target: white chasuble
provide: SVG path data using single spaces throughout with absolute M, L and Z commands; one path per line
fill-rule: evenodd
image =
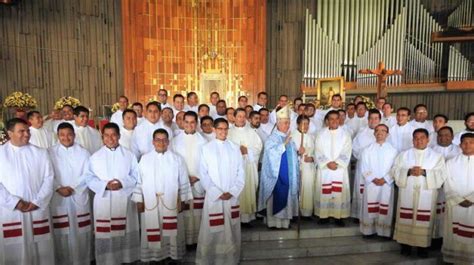
M 0 264 L 22 264 L 26 265 L 33 264 L 43 265 L 55 264 L 54 257 L 51 253 L 54 249 L 49 205 L 53 190 L 53 171 L 49 157 L 46 150 L 30 144 L 20 147 L 15 146 L 8 142 L 0 147 L 0 225 L 1 229 L 0 236 Z M 20 199 L 34 204 L 40 208 L 30 212 L 23 213 L 15 208 Z
M 444 261 L 456 264 L 474 264 L 474 204 L 467 208 L 459 205 L 464 199 L 474 203 L 474 156 L 468 156 L 460 154 L 447 162 L 447 179 L 444 188 L 446 194 L 447 208 L 442 251 Z
M 229 130 L 228 139 L 238 146 L 245 146 L 248 152 L 246 155 L 242 155 L 244 163 L 245 179 L 245 185 L 240 197 L 240 217 L 242 223 L 247 223 L 256 219 L 255 214 L 257 210 L 257 194 L 259 178 L 258 177 L 258 163 L 263 146 L 259 135 L 251 128 L 247 126 L 242 127 L 234 127 Z
M 351 136 L 341 128 L 333 130 L 325 127 L 316 137 L 316 143 L 315 148 L 317 168 L 315 199 L 315 214 L 321 218 L 326 218 L 330 217 L 339 218 L 347 218 L 350 214 L 350 192 L 348 172 L 348 168 L 350 161 L 352 150 L 352 145 Z M 332 170 L 326 166 L 331 161 L 337 162 L 337 170 Z
M 446 176 L 444 157 L 428 147 L 423 150 L 412 148 L 399 154 L 391 171 L 391 174 L 399 188 L 396 222 L 394 239 L 403 244 L 420 247 L 428 247 L 431 243 L 432 231 L 435 217 L 436 207 L 437 191 L 444 183 Z M 409 170 L 415 166 L 419 166 L 426 171 L 426 176 L 413 176 L 409 175 Z
M 244 187 L 245 182 L 243 161 L 239 146 L 236 145 L 228 140 L 223 141 L 216 139 L 203 146 L 201 156 L 200 171 L 201 183 L 206 192 L 202 219 L 196 255 L 196 263 L 205 265 L 210 264 L 238 264 L 240 259 L 241 232 L 240 225 L 239 197 Z M 228 200 L 223 200 L 219 197 L 227 192 L 233 196 Z
M 75 192 L 69 197 L 62 197 L 58 192 L 54 192 L 50 207 L 52 216 L 55 247 L 55 256 L 57 264 L 89 264 L 93 260 L 92 243 L 92 219 L 91 204 L 89 194 L 89 190 L 86 185 L 84 171 L 87 165 L 90 155 L 88 151 L 76 143 L 70 147 L 64 147 L 60 143 L 48 149 L 54 170 L 54 191 L 61 187 L 71 187 Z
M 131 199 L 132 193 L 136 187 L 139 176 L 138 165 L 136 158 L 129 150 L 120 145 L 113 149 L 104 146 L 90 157 L 86 172 L 86 181 L 88 186 L 95 194 L 93 202 L 93 210 L 95 234 L 95 256 L 97 264 L 108 264 L 129 263 L 139 259 L 139 238 L 138 215 L 136 205 Z M 113 180 L 117 180 L 121 183 L 122 188 L 114 191 L 106 189 L 107 183 Z
M 393 205 L 394 191 L 393 180 L 389 174 L 396 157 L 397 153 L 396 149 L 392 147 L 390 143 L 385 142 L 384 144 L 373 143 L 366 147 L 359 158 L 361 182 L 364 184 L 364 191 L 362 195 L 361 213 L 360 220 L 360 230 L 365 235 L 369 235 L 376 234 L 380 236 L 390 237 L 392 228 Z M 384 179 L 385 183 L 381 187 L 372 182 L 376 179 Z
M 141 261 L 145 262 L 162 260 L 169 258 L 176 260 L 183 259 L 185 252 L 185 246 L 184 221 L 180 213 L 181 207 L 181 202 L 188 202 L 192 200 L 192 193 L 189 181 L 187 169 L 182 157 L 172 151 L 169 150 L 163 153 L 152 151 L 142 156 L 139 166 L 141 180 L 140 187 L 142 197 L 137 201 L 144 202 L 145 207 L 145 211 L 142 215 L 141 222 Z
M 187 169 L 189 176 L 193 176 L 200 179 L 199 171 L 199 167 L 201 156 L 200 157 L 202 146 L 208 142 L 206 138 L 200 133 L 196 132 L 193 134 L 188 134 L 184 132 L 174 137 L 171 143 L 171 149 L 183 157 L 185 165 L 184 165 Z M 183 212 L 184 216 L 186 244 L 191 245 L 197 243 L 201 221 L 202 211 L 204 204 L 205 192 L 201 185 L 201 181 L 197 181 L 192 186 L 192 190 L 193 198 L 192 202 L 186 204 Z

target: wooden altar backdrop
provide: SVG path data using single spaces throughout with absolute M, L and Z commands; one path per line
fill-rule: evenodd
M 250 102 L 254 101 L 257 93 L 265 90 L 265 49 L 266 1 L 262 0 L 122 0 L 122 16 L 124 51 L 124 92 L 132 100 L 147 101 L 155 96 L 158 88 L 166 88 L 171 94 L 197 91 L 201 102 L 207 102 L 209 94 L 203 94 L 212 89 L 205 84 L 215 84 L 214 80 L 222 80 L 221 97 L 235 103 L 239 95 L 249 95 Z

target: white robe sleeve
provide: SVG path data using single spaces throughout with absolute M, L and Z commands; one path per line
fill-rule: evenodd
M 430 189 L 437 189 L 441 188 L 446 179 L 446 170 L 444 158 L 440 155 L 435 167 L 431 169 L 426 169 L 426 174 L 427 188 Z
M 126 196 L 128 196 L 132 194 L 137 187 L 137 184 L 140 178 L 140 176 L 138 164 L 137 159 L 133 156 L 131 156 L 131 167 L 129 172 L 127 176 L 124 178 L 120 180 L 122 185 L 122 189 L 120 189 L 121 193 L 122 193 Z
M 404 160 L 403 153 L 398 155 L 390 172 L 391 177 L 393 178 L 395 182 L 398 187 L 405 188 L 406 186 L 408 175 L 409 168 L 404 168 L 403 165 L 403 158 Z
M 4 187 L 2 183 L 0 183 L 0 206 L 2 207 L 13 211 L 20 200 L 21 198 L 18 197 L 13 195 Z
M 370 165 L 368 157 L 368 151 L 363 151 L 365 152 L 362 152 L 359 162 L 361 163 L 360 166 L 360 170 L 362 176 L 365 180 L 366 183 L 370 183 L 376 178 L 380 178 L 376 176 L 375 176 L 372 171 Z
M 44 157 L 45 161 L 44 162 L 43 177 L 43 181 L 40 188 L 38 192 L 34 198 L 31 202 L 37 206 L 42 210 L 45 210 L 48 206 L 49 208 L 49 203 L 53 194 L 53 188 L 54 174 L 52 166 L 51 161 L 47 155 L 46 151 L 44 151 L 45 153 Z
M 236 179 L 234 179 L 234 185 L 230 188 L 229 192 L 234 198 L 238 198 L 244 187 L 245 183 L 245 178 L 244 173 L 245 175 L 243 164 L 243 160 L 241 156 L 238 156 L 237 166 L 237 170 Z
M 105 190 L 106 192 L 107 181 L 99 179 L 95 174 L 92 169 L 92 165 L 91 161 L 89 161 L 86 166 L 85 173 L 85 180 L 89 189 L 93 191 L 95 194 L 95 196 L 103 197 Z
M 349 137 L 348 136 L 345 140 L 342 151 L 341 151 L 339 156 L 335 161 L 338 165 L 344 168 L 346 168 L 349 166 L 351 157 L 352 147 L 351 141 Z
M 451 175 L 451 170 L 447 170 L 447 178 L 444 186 L 444 190 L 446 195 L 446 199 L 447 203 L 451 206 L 455 206 L 464 201 L 464 198 L 455 190 L 456 182 L 455 178 Z

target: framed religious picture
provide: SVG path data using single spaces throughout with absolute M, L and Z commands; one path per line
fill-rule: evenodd
M 331 104 L 331 100 L 333 95 L 336 94 L 341 94 L 343 101 L 344 102 L 345 102 L 344 79 L 343 77 L 335 77 L 333 78 L 324 78 L 318 79 L 317 86 L 317 99 L 319 102 L 321 107 L 322 106 L 327 106 Z

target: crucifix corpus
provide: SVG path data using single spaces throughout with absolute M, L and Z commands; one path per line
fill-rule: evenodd
M 399 70 L 392 70 L 386 69 L 384 64 L 381 60 L 378 64 L 378 65 L 377 69 L 363 69 L 359 70 L 360 75 L 361 74 L 375 74 L 377 77 L 377 98 L 383 97 L 386 98 L 387 96 L 387 91 L 386 80 L 387 76 L 396 75 L 401 75 L 403 71 Z

